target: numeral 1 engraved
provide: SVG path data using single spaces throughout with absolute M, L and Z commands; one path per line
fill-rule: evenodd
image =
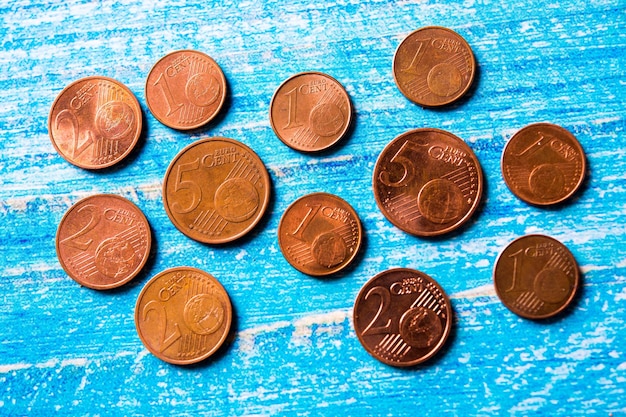
M 406 67 L 400 70 L 404 72 L 415 73 L 417 70 L 417 66 L 423 57 L 427 48 L 427 47 L 431 40 L 430 38 L 423 40 L 417 40 L 418 47 L 416 52 L 410 64 Z
M 516 288 L 517 282 L 518 268 L 521 267 L 522 260 L 521 257 L 524 251 L 524 249 L 520 249 L 520 250 L 510 255 L 509 254 L 509 258 L 513 258 L 514 265 L 513 266 L 513 277 L 512 281 L 511 286 L 509 289 L 505 290 L 505 292 L 509 292 L 514 290 Z
M 168 117 L 175 112 L 179 110 L 183 107 L 183 103 L 177 103 L 174 98 L 168 83 L 167 79 L 162 72 L 154 83 L 153 85 L 155 86 L 159 85 L 165 97 L 168 107 L 168 111 L 166 115 Z
M 310 208 L 307 213 L 304 217 L 301 222 L 293 233 L 287 233 L 291 236 L 299 240 L 304 240 L 302 236 L 304 232 L 308 226 L 320 209 L 322 205 L 317 205 L 309 206 L 307 203 L 306 207 Z
M 295 128 L 303 125 L 297 121 L 297 99 L 299 88 L 300 87 L 296 87 L 288 92 L 284 93 L 284 95 L 288 96 L 289 100 L 288 105 L 288 115 L 287 124 L 282 128 L 287 129 Z

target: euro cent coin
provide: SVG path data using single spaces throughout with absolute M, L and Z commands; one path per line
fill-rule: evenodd
M 204 271 L 190 267 L 177 267 L 160 272 L 148 282 L 139 294 L 135 309 L 135 323 L 138 334 L 142 342 L 150 352 L 162 360 L 173 364 L 184 365 L 196 363 L 207 358 L 217 351 L 227 338 L 232 320 L 232 306 L 227 292 L 218 280 Z
M 266 168 L 258 156 L 247 146 L 230 138 L 214 137 L 198 141 L 184 148 L 173 160 L 167 170 L 163 184 L 163 202 L 168 216 L 174 225 L 185 235 L 200 242 L 215 244 L 230 242 L 248 233 L 261 219 L 269 203 L 270 191 L 270 180 Z
M 467 221 L 478 207 L 483 189 L 483 180 L 481 168 L 478 160 L 468 145 L 455 135 L 439 129 L 425 128 L 409 131 L 397 137 L 383 149 L 375 165 L 373 179 L 373 187 L 375 199 L 382 213 L 392 224 L 408 233 L 418 236 L 431 236 L 443 234 L 458 228 Z
M 306 72 L 292 76 L 281 84 L 272 98 L 270 106 L 270 120 L 272 128 L 280 140 L 288 146 L 298 151 L 309 152 L 321 151 L 333 145 L 346 135 L 352 120 L 352 106 L 347 92 L 339 82 L 330 76 L 319 72 Z
M 513 135 L 504 148 L 501 163 L 502 174 L 505 182 L 513 194 L 522 200 L 530 204 L 542 206 L 556 204 L 565 200 L 572 196 L 582 184 L 586 170 L 586 160 L 584 152 L 578 140 L 567 130 L 559 126 L 548 123 L 537 123 L 526 126 Z
M 572 301 L 580 284 L 579 268 L 573 256 L 566 246 L 552 237 L 536 234 L 532 234 L 515 239 L 499 255 L 495 264 L 493 276 L 496 293 L 504 305 L 511 311 L 520 316 L 531 319 L 542 319 L 554 316 L 565 310 Z
M 411 33 L 401 42 L 396 51 L 393 60 L 393 73 L 394 79 L 400 91 L 410 100 L 424 107 L 435 107 L 449 104 L 457 100 L 465 94 L 471 86 L 475 72 L 475 60 L 469 44 L 457 33 L 447 28 L 431 26 L 419 29 Z
M 385 271 L 373 277 L 362 287 L 356 299 L 353 312 L 353 321 L 356 334 L 366 351 L 380 361 L 389 365 L 404 367 L 418 364 L 430 360 L 444 345 L 452 327 L 452 307 L 446 294 L 439 284 L 431 277 L 417 270 L 402 268 Z
M 68 275 L 81 285 L 98 290 L 105 290 L 121 286 L 136 276 L 145 264 L 149 255 L 151 244 L 151 233 L 147 219 L 137 206 L 123 197 L 107 194 L 99 194 L 82 199 L 73 205 L 63 217 L 59 225 L 56 237 L 56 252 L 61 265 Z
M 153 67 L 149 73 L 146 81 L 145 90 L 147 103 L 151 112 L 160 122 L 169 127 L 180 130 L 188 130 L 200 127 L 212 120 L 219 112 L 225 101 L 227 87 L 225 77 L 219 65 L 210 57 L 202 52 L 191 50 L 179 50 L 168 54 L 160 59 Z
M 62 90 L 52 105 L 48 121 L 48 130 L 53 146 L 62 157 L 72 164 L 85 169 L 98 169 L 108 167 L 119 162 L 131 152 L 137 143 L 142 129 L 142 113 L 139 103 L 131 91 L 120 82 L 110 78 L 99 76 L 92 76 L 75 81 Z
M 326 193 L 312 193 L 298 199 L 287 208 L 280 221 L 278 229 L 278 239 L 280 248 L 286 260 L 296 269 L 306 274 L 314 276 L 323 276 L 337 272 L 345 268 L 355 259 L 362 241 L 362 229 L 360 220 L 354 209 L 344 200 L 334 195 Z

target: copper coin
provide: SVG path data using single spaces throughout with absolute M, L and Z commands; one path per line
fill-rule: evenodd
M 465 94 L 471 86 L 475 72 L 475 60 L 469 44 L 457 33 L 447 28 L 434 26 L 419 29 L 409 34 L 400 44 L 395 53 L 393 61 L 393 77 L 402 94 L 415 103 L 425 107 L 432 107 L 441 106 L 454 102 Z
M 326 149 L 334 144 L 344 137 L 350 125 L 352 118 L 352 106 L 348 94 L 340 83 L 328 75 L 318 72 L 304 72 L 291 77 L 281 84 L 272 98 L 270 106 L 270 120 L 272 128 L 280 140 L 288 146 L 299 151 L 312 152 Z
M 362 229 L 360 220 L 354 209 L 344 200 L 334 195 L 326 193 L 313 193 L 299 198 L 287 208 L 280 221 L 278 229 L 278 239 L 280 248 L 287 261 L 295 268 L 304 273 L 315 276 L 325 276 L 341 270 L 353 261 L 359 249 L 362 239 Z
M 583 149 L 575 137 L 567 130 L 559 126 L 547 123 L 538 123 L 526 126 L 511 137 L 504 149 L 501 163 L 504 180 L 512 193 L 525 202 L 536 205 L 547 205 L 559 203 L 573 195 L 583 182 L 586 169 L 586 161 Z
M 367 352 L 382 362 L 394 366 L 412 366 L 426 361 L 435 355 L 445 343 L 452 325 L 452 309 L 449 299 L 439 284 L 431 277 L 419 271 L 403 268 L 386 270 L 370 279 L 361 289 L 356 299 L 353 312 L 353 321 L 356 334 Z
M 196 363 L 209 357 L 219 349 L 228 335 L 232 320 L 232 306 L 227 292 L 216 278 L 201 270 L 189 267 L 177 267 L 160 272 L 148 282 L 139 294 L 135 310 L 135 323 L 138 334 L 142 342 L 150 352 L 162 360 L 174 364 L 183 365 Z
M 580 284 L 579 270 L 576 262 L 570 251 L 562 243 L 555 239 L 547 236 L 534 234 L 521 237 L 510 243 L 499 256 L 496 262 L 494 270 L 494 283 L 497 294 L 506 307 L 520 316 L 531 319 L 541 319 L 551 317 L 561 312 L 571 303 Z
M 184 148 L 173 160 L 167 170 L 163 185 L 163 198 L 165 209 L 172 223 L 185 235 L 200 242 L 215 244 L 229 242 L 246 234 L 258 223 L 265 211 L 269 202 L 270 184 L 269 176 L 262 161 L 249 147 L 235 140 L 221 137 L 214 137 L 198 141 Z
M 116 195 L 100 194 L 85 198 L 77 202 L 66 212 L 59 225 L 56 237 L 56 252 L 61 265 L 69 276 L 83 286 L 100 290 L 110 289 L 121 286 L 136 276 L 147 261 L 151 245 L 151 234 L 147 219 L 138 207 L 128 200 Z
M 451 133 L 437 129 L 417 129 L 404 133 L 396 138 L 384 148 L 375 165 L 373 179 L 373 188 L 376 201 L 384 216 L 397 227 L 408 233 L 419 236 L 431 236 L 443 234 L 459 227 L 469 219 L 479 204 L 483 187 L 482 171 L 476 156 L 465 142 Z
M 146 81 L 145 92 L 148 106 L 152 114 L 163 124 L 174 129 L 185 130 L 197 128 L 206 124 L 218 114 L 225 101 L 227 85 L 225 77 L 220 67 L 212 58 L 205 54 L 194 50 L 179 50 L 166 55 L 155 64 L 149 73 Z
M 62 90 L 53 103 L 49 116 L 48 125 L 49 135 L 53 145 L 59 154 L 70 163 L 85 169 L 98 169 L 110 166 L 120 161 L 130 153 L 138 141 L 142 128 L 142 114 L 138 101 L 130 90 L 120 82 L 110 78 L 99 76 L 92 76 L 75 81 Z

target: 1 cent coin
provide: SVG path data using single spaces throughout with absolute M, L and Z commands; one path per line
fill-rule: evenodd
M 232 306 L 227 292 L 216 278 L 201 270 L 189 267 L 178 267 L 163 271 L 151 279 L 139 294 L 135 310 L 135 323 L 138 334 L 142 342 L 151 353 L 166 362 L 181 365 L 193 364 L 206 359 L 218 350 L 228 335 L 232 320 Z
M 400 44 L 395 53 L 393 61 L 393 77 L 402 94 L 415 103 L 425 107 L 432 107 L 441 106 L 454 102 L 465 94 L 471 86 L 475 72 L 475 60 L 469 44 L 457 33 L 447 28 L 434 26 L 419 29 L 408 35 Z
M 326 149 L 340 140 L 347 132 L 352 119 L 352 107 L 348 94 L 340 83 L 328 75 L 317 72 L 306 72 L 292 76 L 281 84 L 272 98 L 270 106 L 270 120 L 272 128 L 280 140 L 288 146 L 299 151 L 312 152 Z
M 163 185 L 163 200 L 166 212 L 173 224 L 185 235 L 200 242 L 215 244 L 230 242 L 246 234 L 258 223 L 265 211 L 269 202 L 270 184 L 269 176 L 262 161 L 249 147 L 235 140 L 221 137 L 214 137 L 198 141 L 184 148 L 173 160 L 167 170 Z
M 513 194 L 525 202 L 536 205 L 549 205 L 561 202 L 573 195 L 583 182 L 586 169 L 586 161 L 583 149 L 575 137 L 567 130 L 559 126 L 547 123 L 537 123 L 526 126 L 512 136 L 504 148 L 501 164 L 505 182 Z
M 469 219 L 479 205 L 483 187 L 482 171 L 477 158 L 465 142 L 451 133 L 437 129 L 417 129 L 404 133 L 396 138 L 384 148 L 375 165 L 373 179 L 373 188 L 377 205 L 388 220 L 405 232 L 418 236 L 431 236 L 443 234 L 458 228 Z
M 148 221 L 138 207 L 126 199 L 116 195 L 100 194 L 85 198 L 77 202 L 66 212 L 59 225 L 56 237 L 56 249 L 58 258 L 63 268 L 69 276 L 80 284 L 93 289 L 104 290 L 121 286 L 136 276 L 147 261 L 151 245 L 151 235 Z
M 563 311 L 571 303 L 580 284 L 579 270 L 576 262 L 570 251 L 560 242 L 553 238 L 542 235 L 534 234 L 520 237 L 509 244 L 498 257 L 494 270 L 494 283 L 497 295 L 506 307 L 520 316 L 531 319 L 541 319 L 551 317 Z
M 52 144 L 60 155 L 69 162 L 79 167 L 87 169 L 98 169 L 110 166 L 120 161 L 130 153 L 138 141 L 142 127 L 142 114 L 138 101 L 130 90 L 120 82 L 110 78 L 99 76 L 92 76 L 75 81 L 62 90 L 53 103 L 49 116 L 48 129 Z
M 452 325 L 452 310 L 450 302 L 444 291 L 436 281 L 422 272 L 410 269 L 400 268 L 382 272 L 371 279 L 362 287 L 356 299 L 353 312 L 353 321 L 356 334 L 367 352 L 382 362 L 394 366 L 412 366 L 426 361 L 434 356 L 445 343 Z
M 212 58 L 205 54 L 194 50 L 179 50 L 166 55 L 155 64 L 148 75 L 145 88 L 146 100 L 151 113 L 163 124 L 174 129 L 185 130 L 197 128 L 207 123 L 217 115 L 225 102 L 226 92 L 226 79 L 220 67 Z
M 334 273 L 344 268 L 353 261 L 359 249 L 362 239 L 362 228 L 358 215 L 346 201 L 334 195 L 326 193 L 313 193 L 300 198 L 290 205 L 282 216 L 278 229 L 278 239 L 280 248 L 287 261 L 295 268 L 304 273 L 315 276 L 322 276 Z

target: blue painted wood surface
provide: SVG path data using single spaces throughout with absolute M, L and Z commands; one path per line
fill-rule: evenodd
M 622 415 L 626 413 L 626 149 L 626 0 L 523 0 L 507 6 L 491 0 L 286 2 L 136 1 L 0 1 L 0 271 L 0 415 L 366 415 Z M 439 239 L 417 239 L 394 228 L 377 209 L 371 189 L 371 174 L 378 154 L 393 137 L 418 126 L 444 128 L 466 140 L 482 164 L 486 181 L 485 200 L 469 227 Z M 273 182 L 273 201 L 262 223 L 245 240 L 221 247 L 202 245 L 183 236 L 169 221 L 162 206 L 160 187 L 167 166 L 177 152 L 195 139 L 218 135 L 234 138 L 252 147 L 266 164 Z M 436 278 L 452 299 L 456 325 L 445 349 L 431 362 L 412 369 L 394 369 L 375 360 L 360 346 L 351 324 L 351 309 L 357 292 L 370 277 L 390 267 L 414 267 Z M 232 335 L 220 353 L 196 367 L 171 366 L 148 353 L 136 335 L 133 310 L 138 293 L 150 277 L 167 268 L 181 265 L 195 266 L 215 275 L 229 292 L 236 312 Z M 54 238 L 60 217 L 77 199 L 100 192 L 122 194 L 142 208 L 153 228 L 154 251 L 143 273 L 122 289 L 101 293 L 83 288 L 66 276 L 55 257 Z M 122 81 L 135 93 L 144 110 L 145 133 L 136 151 L 120 166 L 100 172 L 85 171 L 68 164 L 54 150 L 47 135 L 47 116 L 54 97 L 70 82 L 89 75 L 105 75 Z M 573 307 L 560 318 L 541 323 L 522 319 L 508 311 L 495 295 L 491 279 L 494 259 L 513 238 L 531 232 L 547 233 L 566 243 L 580 264 L 584 284 Z M 317 280 L 297 272 L 281 257 L 275 232 L 282 212 L 298 196 L 315 191 L 331 191 L 348 201 L 360 215 L 367 236 L 356 266 L 334 278 Z M 530 123 L 543 121 L 564 125 L 579 139 L 588 157 L 588 180 L 573 200 L 555 209 L 532 208 L 515 198 L 504 185 L 499 166 L 502 147 L 515 131 Z M 425 110 L 405 100 L 392 81 L 391 62 L 396 47 L 409 32 L 426 25 L 442 25 L 458 31 L 472 46 L 479 68 L 474 87 L 462 103 L 440 110 Z M 341 82 L 350 94 L 357 117 L 351 136 L 325 154 L 310 156 L 290 150 L 275 137 L 268 120 L 269 101 L 276 87 L 291 74 L 308 70 L 324 71 Z M 211 55 L 223 68 L 231 93 L 221 118 L 192 133 L 175 132 L 158 123 L 147 110 L 143 84 L 152 65 L 168 51 L 193 48 Z

